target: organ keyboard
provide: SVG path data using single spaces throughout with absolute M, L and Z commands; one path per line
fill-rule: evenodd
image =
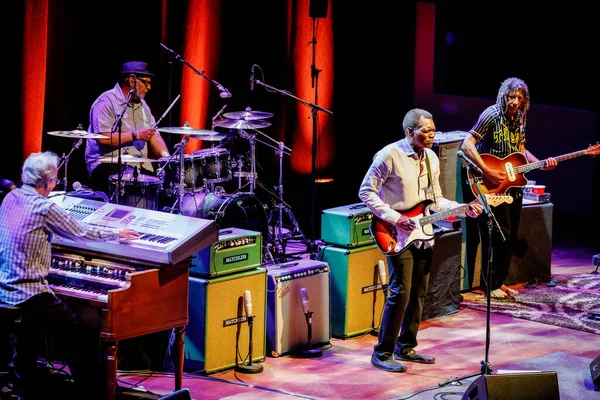
M 126 227 L 136 230 L 142 234 L 139 240 L 124 242 L 117 241 L 99 242 L 68 239 L 54 235 L 52 261 L 48 279 L 49 285 L 55 293 L 71 302 L 81 302 L 98 307 L 101 318 L 100 337 L 106 350 L 107 390 L 108 400 L 116 397 L 117 377 L 117 353 L 119 341 L 170 329 L 175 330 L 175 390 L 181 389 L 183 370 L 184 330 L 188 322 L 189 273 L 192 255 L 213 244 L 218 238 L 218 231 L 214 221 L 79 198 L 61 195 L 50 198 L 76 219 L 92 224 L 119 229 Z

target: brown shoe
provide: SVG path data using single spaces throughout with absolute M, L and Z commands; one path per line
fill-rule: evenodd
M 413 348 L 408 348 L 398 352 L 394 352 L 394 358 L 401 361 L 420 363 L 429 364 L 435 364 L 435 359 L 433 356 L 429 356 L 417 353 Z

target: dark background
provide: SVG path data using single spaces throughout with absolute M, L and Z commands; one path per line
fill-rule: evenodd
M 501 81 L 515 75 L 528 82 L 532 103 L 528 129 L 528 146 L 539 159 L 579 150 L 600 139 L 597 127 L 598 85 L 596 59 L 598 25 L 592 7 L 569 3 L 557 6 L 502 3 L 438 2 L 436 7 L 434 81 L 434 92 L 458 105 L 458 113 L 434 113 L 438 131 L 469 130 L 483 109 L 493 102 Z M 385 145 L 402 137 L 402 119 L 407 110 L 415 106 L 429 108 L 430 104 L 414 98 L 414 71 L 422 60 L 415 60 L 416 17 L 416 2 L 351 4 L 332 0 L 328 18 L 332 18 L 334 49 L 333 126 L 335 161 L 324 173 L 334 178 L 334 183 L 318 186 L 314 208 L 310 176 L 294 174 L 284 157 L 283 183 L 285 200 L 308 235 L 319 237 L 320 210 L 358 202 L 357 190 L 375 152 Z M 94 3 L 67 0 L 53 2 L 47 68 L 43 132 L 76 129 L 79 123 L 87 129 L 89 108 L 97 96 L 114 85 L 121 63 L 135 59 L 149 62 L 157 74 L 147 99 L 157 120 L 179 92 L 183 64 L 172 60 L 160 44 L 160 0 L 111 0 Z M 296 100 L 257 87 L 250 92 L 248 84 L 250 66 L 258 64 L 264 74 L 260 79 L 279 89 L 292 90 L 285 40 L 286 11 L 284 2 L 223 2 L 222 9 L 219 70 L 212 78 L 230 90 L 234 97 L 224 101 L 213 86 L 208 104 L 197 104 L 208 109 L 209 120 L 204 128 L 210 128 L 210 117 L 226 103 L 228 111 L 240 111 L 249 106 L 255 110 L 273 112 L 273 128 L 283 119 L 278 113 L 295 105 Z M 600 243 L 596 227 L 600 222 L 599 158 L 583 157 L 563 163 L 553 172 L 533 172 L 527 177 L 546 183 L 555 204 L 555 238 L 577 236 L 582 241 Z M 6 40 L 4 133 L 8 146 L 1 163 L 4 176 L 19 182 L 20 154 L 17 150 L 22 142 L 20 67 L 23 51 L 16 40 Z M 185 29 L 185 2 L 169 2 L 168 39 L 164 44 L 181 54 Z M 258 179 L 268 187 L 278 185 L 279 163 L 272 149 L 257 145 Z M 19 38 L 23 35 L 21 2 L 8 2 L 3 26 L 5 38 Z M 68 167 L 69 182 L 87 182 L 83 147 L 73 152 Z M 71 149 L 70 139 L 45 135 L 41 150 L 52 150 L 61 155 Z M 161 126 L 180 126 L 180 111 L 176 104 Z M 269 203 L 269 195 L 256 191 L 261 202 Z M 170 147 L 181 138 L 164 135 Z M 546 126 L 549 116 L 563 124 Z M 288 132 L 283 142 L 290 146 L 293 139 Z M 583 126 L 578 115 L 589 116 Z M 264 128 L 262 132 L 271 135 L 275 129 Z M 433 111 L 445 106 L 432 103 Z M 310 76 L 310 65 L 305 65 L 306 74 Z

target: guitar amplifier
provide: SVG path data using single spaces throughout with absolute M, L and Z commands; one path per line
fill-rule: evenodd
M 310 328 L 310 347 L 315 348 L 328 343 L 331 337 L 330 330 L 330 322 L 329 291 L 330 283 L 329 268 L 327 264 L 318 260 L 302 259 L 300 260 L 266 266 L 268 275 L 267 292 L 268 307 L 267 314 L 267 351 L 271 356 L 276 357 L 297 351 L 307 350 L 309 346 L 309 327 L 306 317 L 301 290 L 305 290 L 307 294 L 306 301 L 307 311 L 312 312 Z
M 381 259 L 385 263 L 386 259 L 385 255 L 381 253 L 375 243 L 351 249 L 334 246 L 324 246 L 320 248 L 318 258 L 329 265 L 331 276 L 330 282 L 331 314 L 332 336 L 344 339 L 365 333 L 379 327 L 385 301 L 382 285 L 379 280 L 378 263 Z
M 352 248 L 364 245 L 372 244 L 373 240 L 370 234 L 369 227 L 373 214 L 364 203 L 357 203 L 353 204 L 322 210 L 321 227 L 321 238 L 325 243 L 346 248 Z
M 261 266 L 262 258 L 262 236 L 260 232 L 236 228 L 231 228 L 220 229 L 218 240 L 210 246 L 194 254 L 192 258 L 192 267 L 189 275 L 203 277 L 214 277 L 254 269 Z

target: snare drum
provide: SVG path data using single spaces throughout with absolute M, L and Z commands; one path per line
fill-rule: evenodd
M 176 190 L 180 181 L 180 160 L 179 156 L 169 157 L 163 157 L 158 160 L 162 163 L 166 163 L 162 172 L 162 176 L 165 189 L 170 190 Z M 184 154 L 184 191 L 193 191 L 198 188 L 200 188 L 204 185 L 195 166 L 195 161 L 196 157 L 191 154 Z
M 131 172 L 125 172 L 121 179 L 121 189 L 119 193 L 119 204 L 151 210 L 158 210 L 158 194 L 162 186 L 162 182 L 160 178 L 154 176 L 139 174 L 135 177 Z M 118 183 L 118 175 L 114 174 L 109 177 L 110 199 L 111 202 L 116 202 L 117 195 L 116 191 Z
M 215 220 L 219 229 L 233 227 L 260 232 L 263 236 L 263 240 L 267 240 L 268 236 L 268 222 L 265 208 L 262 204 L 255 196 L 248 194 L 233 195 L 208 192 L 184 193 L 182 200 L 182 215 Z

